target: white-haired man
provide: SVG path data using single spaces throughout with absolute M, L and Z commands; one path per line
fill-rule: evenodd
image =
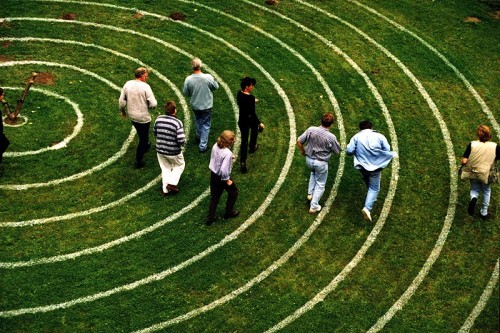
M 199 58 L 194 58 L 191 62 L 193 73 L 186 78 L 183 85 L 183 95 L 190 97 L 190 104 L 195 115 L 196 139 L 198 143 L 199 140 L 199 152 L 207 152 L 208 141 L 211 125 L 211 116 L 213 105 L 213 95 L 212 91 L 218 89 L 219 85 L 215 80 L 212 75 L 201 72 L 202 63 Z

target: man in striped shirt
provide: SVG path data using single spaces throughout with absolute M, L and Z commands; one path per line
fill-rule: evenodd
M 182 148 L 185 144 L 185 136 L 183 128 L 183 123 L 176 117 L 177 109 L 174 101 L 168 101 L 165 106 L 165 115 L 158 116 L 153 127 L 153 133 L 156 138 L 156 144 L 157 156 L 162 173 L 162 187 L 163 195 L 176 194 L 179 190 L 177 185 L 185 168 L 185 163 Z
M 335 135 L 329 132 L 330 128 L 334 121 L 334 117 L 332 113 L 325 113 L 322 117 L 321 126 L 310 126 L 303 134 L 298 137 L 297 144 L 302 154 L 306 156 L 306 164 L 311 171 L 309 181 L 307 198 L 310 202 L 310 206 L 309 213 L 313 214 L 319 212 L 322 208 L 319 202 L 324 192 L 328 174 L 328 162 L 332 153 L 340 154 L 341 149 L 340 145 Z

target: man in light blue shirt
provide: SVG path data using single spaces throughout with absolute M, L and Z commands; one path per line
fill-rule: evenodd
M 381 172 L 390 162 L 397 153 L 390 151 L 390 146 L 384 135 L 372 130 L 372 122 L 365 120 L 359 123 L 360 131 L 352 137 L 346 148 L 347 155 L 354 155 L 354 167 L 360 171 L 364 181 L 368 188 L 364 206 L 362 212 L 364 219 L 371 222 L 371 211 L 379 193 L 380 187 Z
M 190 104 L 195 115 L 196 139 L 199 144 L 199 148 L 200 152 L 206 152 L 211 125 L 211 114 L 213 106 L 213 95 L 212 91 L 218 89 L 219 85 L 215 80 L 212 75 L 201 72 L 202 63 L 199 58 L 194 58 L 191 62 L 193 73 L 186 78 L 183 85 L 183 95 L 190 97 Z

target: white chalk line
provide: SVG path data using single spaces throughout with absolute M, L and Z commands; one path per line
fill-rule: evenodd
M 411 31 L 407 29 L 403 26 L 385 16 L 374 9 L 365 5 L 354 0 L 347 0 L 347 1 L 355 4 L 367 10 L 383 19 L 396 27 L 400 30 L 407 33 L 418 40 L 420 42 L 426 47 L 438 56 L 447 66 L 451 68 L 462 81 L 473 96 L 480 105 L 483 111 L 487 116 L 496 132 L 500 134 L 500 127 L 493 114 L 485 102 L 469 81 L 467 79 L 448 59 L 435 48 L 420 37 Z
M 266 278 L 273 272 L 286 263 L 308 240 L 321 223 L 324 218 L 328 213 L 336 197 L 338 189 L 345 165 L 345 152 L 342 152 L 336 177 L 331 193 L 325 203 L 324 207 L 313 223 L 294 245 L 269 267 L 254 278 L 248 281 L 245 285 L 218 299 L 205 306 L 193 310 L 183 315 L 177 317 L 151 326 L 136 332 L 152 332 L 185 321 L 215 308 L 230 301 L 248 290 Z M 227 16 L 263 34 L 267 37 L 276 41 L 290 52 L 295 55 L 310 68 L 317 75 L 318 79 L 322 84 L 336 110 L 341 117 L 340 110 L 331 90 L 319 73 L 309 62 L 283 42 L 277 39 L 273 36 L 239 19 L 213 8 L 190 1 L 182 0 L 177 0 L 179 1 L 196 5 L 215 12 L 221 15 Z M 369 79 L 367 75 L 363 73 L 359 66 L 343 52 L 328 42 L 327 43 L 346 59 L 366 81 L 381 107 L 391 132 L 391 137 L 395 150 L 398 151 L 397 138 L 392 121 L 388 111 L 380 95 Z M 388 197 L 385 202 L 381 215 L 376 227 L 377 231 L 372 232 L 373 237 L 369 238 L 373 242 L 376 238 L 386 219 L 395 193 L 398 178 L 399 162 L 395 159 L 392 170 L 393 172 Z M 343 121 L 340 125 L 344 140 L 345 144 L 345 129 L 344 131 Z M 301 28 L 306 29 L 306 28 L 297 23 Z M 263 9 L 268 10 L 264 6 Z
M 17 190 L 24 190 L 32 188 L 47 187 L 81 178 L 103 169 L 115 162 L 124 155 L 135 135 L 135 130 L 132 129 L 127 139 L 122 146 L 118 153 L 115 154 L 110 158 L 104 162 L 85 171 L 63 178 L 57 179 L 42 183 L 20 184 L 4 184 L 0 185 L 0 189 Z M 21 65 L 41 65 L 71 69 L 92 77 L 106 84 L 112 88 L 119 91 L 121 89 L 111 82 L 92 72 L 75 66 L 52 62 L 40 61 L 7 61 L 9 62 L 0 63 L 0 68 Z
M 409 34 L 438 56 L 447 66 L 451 68 L 462 81 L 466 87 L 481 107 L 483 111 L 487 116 L 493 127 L 497 133 L 500 133 L 500 127 L 493 114 L 483 99 L 469 81 L 444 55 L 422 38 L 398 23 L 385 16 L 374 9 L 359 2 L 354 0 L 346 0 L 357 5 L 378 16 L 396 27 L 400 30 Z M 481 298 L 464 325 L 463 329 L 470 330 L 476 317 L 479 315 L 478 311 L 481 312 L 487 300 L 483 299 L 486 295 L 491 296 L 490 285 L 493 279 L 496 279 L 496 283 L 498 283 L 498 259 L 497 264 L 493 272 L 492 277 Z
M 246 54 L 231 44 L 219 38 L 200 29 L 195 29 L 201 32 L 223 42 L 251 62 L 272 82 L 280 97 L 284 100 L 289 120 L 290 134 L 290 141 L 285 164 L 275 185 L 271 190 L 264 202 L 252 215 L 248 220 L 244 222 L 241 226 L 218 243 L 210 247 L 188 260 L 172 268 L 126 285 L 103 292 L 61 303 L 43 306 L 13 310 L 3 311 L 0 312 L 0 317 L 9 317 L 32 313 L 46 312 L 69 307 L 79 304 L 89 302 L 121 292 L 133 289 L 142 285 L 160 280 L 173 273 L 186 267 L 210 254 L 227 243 L 235 239 L 261 216 L 272 201 L 281 187 L 291 166 L 295 145 L 296 131 L 293 110 L 287 96 L 280 86 L 265 69 Z M 115 27 L 76 21 L 70 21 L 73 23 L 107 28 L 113 30 L 124 32 L 129 32 L 140 35 L 154 40 L 166 45 L 170 45 L 158 39 L 132 31 Z M 44 19 L 30 18 L 30 20 L 45 21 L 63 23 L 69 23 L 64 20 Z M 233 106 L 237 105 L 232 98 Z M 21 21 L 24 18 L 14 18 Z M 93 3 L 96 5 L 105 5 L 103 4 Z M 67 2 L 78 3 L 71 1 L 62 1 Z
M 401 298 L 393 307 L 389 315 L 376 326 L 382 328 L 385 324 L 409 299 L 426 275 L 437 258 L 445 242 L 454 217 L 456 201 L 457 201 L 457 183 L 456 168 L 453 147 L 449 132 L 436 106 L 425 89 L 419 81 L 406 66 L 386 49 L 358 28 L 342 19 L 320 8 L 300 0 L 295 1 L 309 7 L 348 26 L 374 45 L 388 57 L 394 61 L 412 81 L 429 106 L 438 122 L 445 141 L 450 169 L 450 196 L 447 214 L 442 231 L 434 248 L 420 273 L 409 288 L 406 296 Z M 343 278 L 339 274 L 332 282 L 311 300 L 293 314 L 286 318 L 269 330 L 271 332 L 281 329 L 298 318 L 304 313 L 308 311 L 334 289 Z
M 462 326 L 459 331 L 459 333 L 466 333 L 470 331 L 473 326 L 475 321 L 485 307 L 492 294 L 495 287 L 498 283 L 499 279 L 499 264 L 500 260 L 497 259 L 495 267 L 489 281 L 480 298 L 478 302 Z
M 34 155 L 51 150 L 55 150 L 60 149 L 67 146 L 67 145 L 72 139 L 76 137 L 81 130 L 83 126 L 83 115 L 77 104 L 69 99 L 63 96 L 47 90 L 34 87 L 30 90 L 37 92 L 62 100 L 71 106 L 75 112 L 77 117 L 77 122 L 73 129 L 72 133 L 61 141 L 55 145 L 47 147 L 32 151 L 14 152 L 7 152 L 3 155 L 9 157 L 13 156 L 17 157 L 18 156 Z M 4 89 L 9 90 L 22 90 L 22 88 L 8 87 L 3 87 Z M 0 37 L 0 42 L 2 39 Z

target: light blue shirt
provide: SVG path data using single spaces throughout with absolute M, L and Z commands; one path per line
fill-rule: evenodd
M 200 73 L 198 74 L 192 74 L 187 77 L 186 78 L 183 85 L 183 95 L 190 97 L 190 104 L 193 110 L 202 110 L 211 109 L 213 106 L 213 97 L 212 90 L 217 90 L 219 86 L 211 74 Z
M 360 131 L 352 137 L 346 148 L 346 153 L 349 155 L 354 155 L 354 165 L 357 170 L 362 168 L 368 171 L 373 171 L 384 168 L 390 163 L 395 154 L 394 152 L 390 151 L 390 146 L 385 136 L 371 129 L 366 129 Z

